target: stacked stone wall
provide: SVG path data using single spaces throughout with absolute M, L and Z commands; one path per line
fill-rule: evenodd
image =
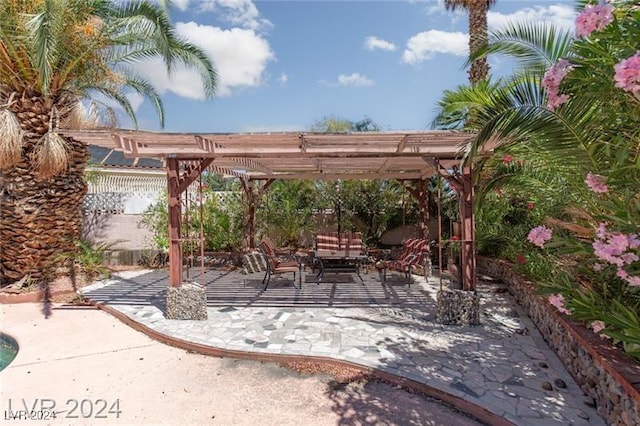
M 600 415 L 613 425 L 640 425 L 640 363 L 627 356 L 622 350 L 612 345 L 610 341 L 596 335 L 580 323 L 573 321 L 561 314 L 536 292 L 534 285 L 518 276 L 507 262 L 479 257 L 478 266 L 481 271 L 508 284 L 510 292 L 532 320 L 549 345 L 555 352 L 587 396 L 585 403 L 596 406 Z

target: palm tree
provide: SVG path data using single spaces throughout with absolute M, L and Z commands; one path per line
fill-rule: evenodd
M 165 2 L 159 5 L 147 0 L 120 1 L 102 0 L 0 0 L 0 281 L 5 283 L 28 276 L 37 281 L 47 278 L 59 263 L 60 255 L 72 251 L 80 235 L 82 220 L 80 207 L 86 192 L 86 185 L 83 176 L 88 154 L 84 144 L 74 140 L 62 138 L 57 132 L 59 127 L 71 123 L 81 109 L 80 102 L 97 95 L 102 99 L 109 99 L 122 107 L 136 125 L 135 113 L 126 96 L 126 92 L 137 92 L 152 102 L 163 125 L 164 118 L 161 99 L 149 82 L 137 75 L 131 65 L 138 60 L 157 57 L 162 59 L 170 72 L 178 65 L 192 66 L 200 73 L 206 96 L 213 97 L 216 85 L 216 72 L 203 51 L 178 37 L 171 24 Z
M 494 4 L 496 0 L 445 0 L 444 3 L 447 10 L 457 10 L 464 9 L 468 11 L 469 17 L 469 49 L 471 55 L 487 45 L 487 34 L 488 30 L 487 19 L 487 13 L 489 8 Z M 489 74 L 489 66 L 485 57 L 474 59 L 469 70 L 469 80 L 472 85 L 487 78 Z

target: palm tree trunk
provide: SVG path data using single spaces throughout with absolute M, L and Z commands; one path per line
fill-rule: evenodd
M 48 130 L 52 101 L 30 94 L 17 94 L 18 101 L 9 108 L 16 115 L 25 134 L 21 160 L 17 165 L 0 173 L 0 284 L 8 284 L 27 275 L 36 282 L 48 279 L 62 262 L 62 254 L 71 252 L 81 235 L 82 221 L 82 212 L 81 208 L 87 189 L 84 172 L 88 157 L 86 144 L 73 140 L 69 140 L 69 167 L 66 172 L 49 179 L 41 179 L 35 171 L 34 161 L 32 156 L 35 145 Z
M 468 4 L 469 22 L 469 43 L 470 53 L 476 52 L 481 48 L 487 45 L 487 39 L 488 27 L 487 22 L 488 4 L 487 0 L 469 0 Z M 489 66 L 485 57 L 473 61 L 469 71 L 469 80 L 472 85 L 487 78 L 489 74 Z

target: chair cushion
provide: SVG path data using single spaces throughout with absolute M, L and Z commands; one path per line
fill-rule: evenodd
M 346 250 L 350 253 L 348 254 L 354 256 L 359 255 L 365 255 L 365 247 L 362 240 L 362 236 L 361 232 L 353 232 L 348 234 Z
M 277 260 L 275 264 L 275 268 L 290 267 L 294 267 L 298 268 L 299 266 L 298 262 L 294 260 Z
M 250 253 L 243 256 L 243 273 L 248 274 L 258 272 L 265 271 L 267 267 L 265 258 L 262 254 L 258 252 Z
M 320 251 L 321 250 L 327 250 L 332 251 L 339 250 L 340 248 L 339 240 L 337 235 L 323 234 L 318 234 L 316 237 L 316 249 Z
M 412 266 L 422 262 L 423 257 L 430 251 L 427 239 L 409 239 L 404 242 L 403 250 L 399 258 L 395 260 L 386 261 L 386 267 L 394 270 L 406 272 L 410 270 Z

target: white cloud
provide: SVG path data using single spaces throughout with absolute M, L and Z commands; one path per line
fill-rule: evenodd
M 200 12 L 214 12 L 218 18 L 228 22 L 232 25 L 255 30 L 259 30 L 269 28 L 273 26 L 271 22 L 264 18 L 260 18 L 260 14 L 253 1 L 249 0 L 178 0 L 176 5 L 182 10 L 185 10 L 187 6 L 191 3 L 195 5 Z
M 565 29 L 573 30 L 575 23 L 576 12 L 571 6 L 563 4 L 554 4 L 556 5 L 528 7 L 509 14 L 505 14 L 498 12 L 489 11 L 487 16 L 488 20 L 489 29 L 499 28 L 508 23 L 523 22 L 539 22 L 544 21 L 561 27 Z
M 378 49 L 388 51 L 396 51 L 396 46 L 392 43 L 374 36 L 370 36 L 365 39 L 365 44 L 364 42 L 365 49 L 372 51 Z
M 358 73 L 353 73 L 350 75 L 346 75 L 342 74 L 338 76 L 338 85 L 342 86 L 365 87 L 374 85 L 374 82 L 363 75 Z
M 432 58 L 436 53 L 449 54 L 460 56 L 466 56 L 468 53 L 468 34 L 459 32 L 448 32 L 436 30 L 429 30 L 415 35 L 408 40 L 402 56 L 402 61 L 411 64 L 416 64 Z
M 234 90 L 250 87 L 261 86 L 263 73 L 268 62 L 276 58 L 268 42 L 253 30 L 237 28 L 226 30 L 216 27 L 198 24 L 193 22 L 186 23 L 178 22 L 175 26 L 178 33 L 192 43 L 201 47 L 213 62 L 218 73 L 218 96 L 230 96 Z M 178 65 L 170 78 L 158 58 L 136 66 L 137 70 L 150 81 L 160 93 L 172 92 L 181 96 L 194 99 L 204 99 L 203 89 L 198 72 Z
M 282 73 L 278 78 L 277 80 L 280 85 L 283 86 L 288 82 L 288 76 L 286 73 Z
M 189 2 L 189 0 L 173 0 L 172 3 L 175 7 L 177 7 L 180 11 L 184 11 L 187 9 Z

